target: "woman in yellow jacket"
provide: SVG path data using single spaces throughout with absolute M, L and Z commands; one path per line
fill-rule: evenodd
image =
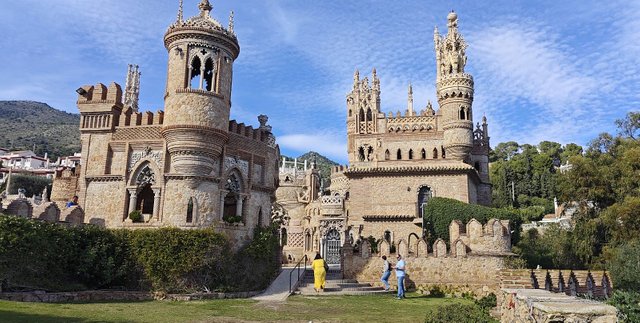
M 311 266 L 314 272 L 314 289 L 318 292 L 324 289 L 325 285 L 326 276 L 327 270 L 327 265 L 323 258 L 317 253 L 313 261 Z

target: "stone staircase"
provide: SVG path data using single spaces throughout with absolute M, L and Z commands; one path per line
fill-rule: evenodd
M 325 296 L 342 295 L 362 295 L 386 293 L 382 287 L 375 287 L 370 284 L 359 283 L 357 280 L 351 279 L 343 279 L 342 274 L 339 268 L 330 268 L 327 274 L 324 292 L 317 293 L 314 289 L 314 278 L 313 271 L 309 269 L 306 271 L 298 288 L 296 293 L 303 295 Z

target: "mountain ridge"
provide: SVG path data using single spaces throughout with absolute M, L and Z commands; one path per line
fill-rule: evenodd
M 59 157 L 70 155 L 80 151 L 80 132 L 79 127 L 80 115 L 57 110 L 45 103 L 28 100 L 9 100 L 0 102 L 0 147 L 15 150 L 33 150 L 37 155 L 42 156 L 46 153 L 53 162 Z

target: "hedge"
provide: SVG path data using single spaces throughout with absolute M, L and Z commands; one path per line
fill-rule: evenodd
M 487 207 L 473 204 L 469 204 L 448 198 L 434 197 L 427 204 L 424 209 L 424 220 L 427 225 L 429 243 L 432 244 L 436 239 L 440 238 L 448 242 L 449 240 L 449 226 L 453 220 L 459 220 L 465 224 L 473 218 L 484 224 L 489 220 L 493 218 L 504 220 L 510 220 L 511 230 L 513 230 L 512 237 L 512 244 L 517 244 L 519 237 L 521 224 L 522 222 L 519 214 L 515 211 Z
M 237 254 L 231 254 L 228 238 L 209 229 L 182 230 L 175 228 L 128 230 L 122 229 L 112 230 L 90 225 L 70 227 L 0 214 L 0 281 L 5 289 L 39 289 L 51 291 L 64 291 L 90 289 L 109 289 L 150 290 L 166 292 L 193 292 L 207 290 L 228 290 L 241 291 L 262 289 L 268 285 L 279 267 L 276 257 L 278 244 L 270 229 L 256 229 L 256 238 Z M 260 275 L 251 276 L 252 271 Z

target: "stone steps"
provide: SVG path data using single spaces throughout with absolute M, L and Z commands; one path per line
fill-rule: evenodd
M 359 283 L 356 279 L 343 279 L 341 271 L 331 270 L 327 273 L 325 284 L 325 289 L 321 292 L 316 292 L 314 288 L 314 279 L 312 270 L 307 270 L 299 287 L 296 292 L 297 293 L 303 295 L 325 296 L 342 295 L 363 295 L 383 293 L 388 293 L 381 287 L 375 287 L 370 284 Z

